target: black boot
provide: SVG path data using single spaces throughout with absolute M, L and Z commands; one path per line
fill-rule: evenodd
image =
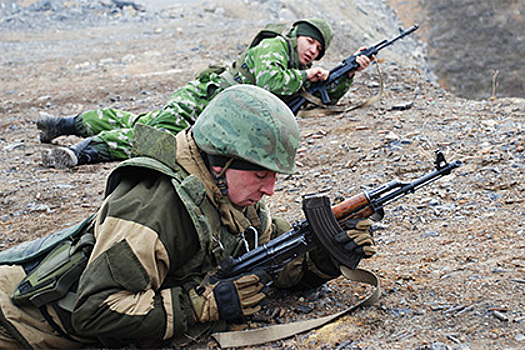
M 78 135 L 75 125 L 76 118 L 80 118 L 80 115 L 62 118 L 51 116 L 50 115 L 36 121 L 37 128 L 40 130 L 40 141 L 43 143 L 50 143 L 54 139 L 59 136 L 66 135 Z
M 88 138 L 71 147 L 57 147 L 50 150 L 47 150 L 42 153 L 42 162 L 45 166 L 52 167 L 59 169 L 71 168 L 80 165 L 97 163 L 104 160 L 99 151 L 91 144 L 92 138 Z

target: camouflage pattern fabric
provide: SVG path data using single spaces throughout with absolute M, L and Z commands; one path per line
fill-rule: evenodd
M 103 142 L 109 150 L 111 158 L 115 160 L 127 159 L 133 157 L 132 144 L 134 133 L 134 126 L 137 122 L 163 129 L 175 134 L 193 124 L 198 116 L 220 89 L 218 88 L 222 80 L 217 74 L 212 73 L 200 79 L 192 81 L 175 92 L 170 98 L 167 105 L 163 109 L 137 115 L 130 112 L 113 109 L 101 109 L 89 111 L 82 114 L 83 129 L 80 136 L 85 137 L 95 136 L 94 143 Z M 209 95 L 209 91 L 216 91 L 215 94 Z
M 278 98 L 265 90 L 255 86 L 247 85 L 236 85 L 221 92 L 208 106 L 197 121 L 193 129 L 193 134 L 196 142 L 200 149 L 209 154 L 241 159 L 279 173 L 291 174 L 295 172 L 295 155 L 299 140 L 299 129 L 294 116 L 289 108 Z
M 303 85 L 306 80 L 306 71 L 301 69 L 298 62 L 292 62 L 292 69 L 285 69 L 282 67 L 290 67 L 290 59 L 288 45 L 285 39 L 281 37 L 276 38 L 266 39 L 256 46 L 247 51 L 244 62 L 250 73 L 255 77 L 256 85 L 273 93 L 279 96 L 290 96 L 296 93 Z M 251 84 L 249 78 L 242 75 L 235 78 L 242 84 Z
M 133 127 L 137 122 L 163 129 L 175 134 L 193 124 L 199 115 L 213 98 L 228 85 L 218 74 L 212 72 L 200 76 L 198 80 L 193 80 L 176 91 L 163 109 L 137 115 L 129 112 L 113 109 L 100 109 L 86 112 L 82 114 L 83 129 L 80 136 L 87 137 L 94 136 L 93 146 L 97 149 L 97 144 L 106 144 L 112 160 L 118 160 L 127 159 L 133 157 L 132 144 L 134 133 Z M 263 40 L 259 45 L 247 50 L 245 61 L 246 66 L 256 79 L 255 85 L 271 92 L 284 100 L 294 97 L 303 86 L 307 87 L 310 83 L 306 78 L 305 67 L 300 67 L 299 62 L 291 61 L 287 41 L 280 37 Z M 349 89 L 353 79 L 342 78 L 338 85 L 329 86 L 327 91 L 334 102 L 340 99 Z M 254 84 L 247 78 L 239 74 L 236 78 L 240 84 Z

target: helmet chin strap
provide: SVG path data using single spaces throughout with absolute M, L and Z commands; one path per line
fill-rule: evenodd
M 220 191 L 222 195 L 227 195 L 228 193 L 228 187 L 227 185 L 225 173 L 234 160 L 234 158 L 230 158 L 222 168 L 220 172 L 215 171 L 212 166 L 210 166 L 212 173 L 214 177 L 214 180 Z

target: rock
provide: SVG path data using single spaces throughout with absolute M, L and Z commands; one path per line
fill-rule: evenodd
M 434 231 L 429 231 L 421 234 L 420 237 L 424 238 L 433 237 L 439 237 L 440 235 L 438 231 L 432 230 Z
M 297 312 L 306 314 L 312 312 L 314 308 L 313 306 L 309 305 L 302 304 L 302 305 L 297 306 L 295 309 Z

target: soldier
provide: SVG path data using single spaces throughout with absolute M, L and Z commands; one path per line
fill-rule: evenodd
M 112 109 L 99 109 L 64 118 L 48 117 L 37 121 L 41 142 L 48 143 L 60 135 L 76 135 L 86 139 L 71 147 L 59 147 L 44 151 L 42 158 L 44 165 L 59 168 L 73 167 L 79 165 L 107 161 L 127 159 L 132 156 L 133 125 L 138 122 L 167 130 L 175 134 L 193 124 L 210 100 L 226 87 L 236 84 L 253 84 L 268 90 L 286 101 L 299 93 L 301 88 L 313 82 L 328 79 L 329 71 L 319 67 L 312 67 L 312 61 L 322 59 L 333 37 L 333 30 L 326 21 L 314 18 L 295 22 L 289 31 L 282 35 L 277 32 L 271 37 L 257 36 L 250 46 L 230 68 L 213 66 L 198 75 L 196 79 L 176 91 L 163 109 L 137 115 L 125 111 Z M 353 76 L 348 76 L 340 80 L 338 85 L 330 88 L 329 93 L 333 101 L 340 99 L 348 90 L 353 80 Z M 361 55 L 356 58 L 361 70 L 366 68 L 370 62 L 368 57 Z
M 95 217 L 56 235 L 11 248 L 0 253 L 0 347 L 1 348 L 41 348 L 118 347 L 137 345 L 146 348 L 167 346 L 176 338 L 195 335 L 200 328 L 210 327 L 257 312 L 265 295 L 268 276 L 256 271 L 234 279 L 219 279 L 211 283 L 204 277 L 229 256 L 235 257 L 289 229 L 288 222 L 270 217 L 262 197 L 272 195 L 277 173 L 292 174 L 295 170 L 295 155 L 300 134 L 294 116 L 283 102 L 269 92 L 252 85 L 239 85 L 226 89 L 213 99 L 192 127 L 176 135 L 138 123 L 135 135 L 138 156 L 120 164 L 108 177 L 104 202 Z M 318 248 L 286 265 L 274 282 L 278 288 L 310 288 L 318 286 L 340 274 L 338 267 L 323 248 Z M 366 220 L 354 230 L 341 232 L 339 242 L 368 258 L 375 253 Z M 80 255 L 87 261 L 82 266 Z M 45 286 L 52 286 L 49 293 Z

